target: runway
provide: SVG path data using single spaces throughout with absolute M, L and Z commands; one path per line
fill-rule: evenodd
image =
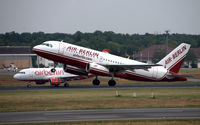
M 51 122 L 59 122 L 80 121 L 88 121 L 109 120 L 122 120 L 151 119 L 200 119 L 200 108 L 144 108 L 142 109 L 108 109 L 88 110 L 72 110 L 52 111 L 43 111 L 23 112 L 16 112 L 0 113 L 0 124 L 25 123 L 30 123 Z
M 200 83 L 196 82 L 197 83 L 181 83 L 177 84 L 171 83 L 158 83 L 146 84 L 142 84 L 122 85 L 117 85 L 114 87 L 110 87 L 107 85 L 96 86 L 90 85 L 83 85 L 75 86 L 73 85 L 66 88 L 66 87 L 61 86 L 57 87 L 51 86 L 32 86 L 31 88 L 27 88 L 25 84 L 25 86 L 6 87 L 0 87 L 0 91 L 14 91 L 21 90 L 19 91 L 26 90 L 77 90 L 94 89 L 117 89 L 115 88 L 122 89 L 126 89 L 143 88 L 185 88 L 200 87 Z

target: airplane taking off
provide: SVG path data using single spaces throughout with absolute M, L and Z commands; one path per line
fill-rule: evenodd
M 102 52 L 71 44 L 57 41 L 47 41 L 39 45 L 35 46 L 33 49 L 34 52 L 40 56 L 54 61 L 55 62 L 64 63 L 63 69 L 67 72 L 79 75 L 79 74 L 83 74 L 92 73 L 97 77 L 93 81 L 93 85 L 99 85 L 100 83 L 97 76 L 108 76 L 112 77 L 108 82 L 108 86 L 115 86 L 116 83 L 113 77 L 116 77 L 132 80 L 145 81 L 185 81 L 187 80 L 186 76 L 178 74 L 180 68 L 189 50 L 190 46 L 189 44 L 183 43 L 181 44 L 156 64 L 149 64 L 117 56 L 110 54 L 107 52 Z M 50 71 L 55 72 L 55 68 Z M 74 66 L 77 68 L 70 68 Z
M 58 86 L 62 83 L 64 83 L 64 87 L 65 87 L 69 86 L 66 81 L 72 80 L 76 80 L 85 79 L 93 76 L 90 75 L 86 76 L 80 76 L 64 72 L 63 69 L 64 68 L 56 68 L 56 70 L 55 72 L 51 72 L 51 68 L 26 68 L 28 69 L 23 69 L 21 70 L 13 76 L 14 79 L 22 81 L 35 82 L 37 84 L 46 84 L 44 83 L 48 82 L 53 86 Z M 27 86 L 27 87 L 31 87 L 31 86 L 30 82 Z

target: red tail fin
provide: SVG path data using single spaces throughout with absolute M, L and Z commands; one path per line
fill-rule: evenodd
M 190 48 L 190 45 L 185 43 L 182 43 L 165 57 L 160 61 L 156 64 L 160 64 L 162 65 L 167 69 L 172 72 L 177 73 L 179 72 L 182 62 L 183 64 L 184 59 Z

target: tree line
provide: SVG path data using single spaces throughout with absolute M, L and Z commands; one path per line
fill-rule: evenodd
M 152 45 L 157 44 L 165 44 L 166 40 L 166 34 L 151 34 L 147 33 L 142 35 L 140 34 L 125 34 L 117 33 L 110 31 L 106 31 L 104 32 L 100 31 L 96 31 L 92 33 L 83 33 L 79 31 L 73 34 L 61 33 L 47 33 L 41 32 L 27 33 L 29 32 L 23 33 L 17 33 L 13 31 L 14 32 L 3 33 L 5 34 L 0 34 L 0 46 L 29 46 L 33 47 L 34 46 L 40 44 L 45 41 L 52 40 L 56 40 L 60 41 L 62 40 L 65 42 L 71 43 L 73 44 L 82 46 L 87 47 L 101 51 L 105 48 L 108 48 L 112 54 L 123 56 L 127 53 L 132 54 L 133 52 L 137 52 Z M 191 48 L 196 48 L 200 47 L 200 35 L 178 34 L 169 34 L 169 38 L 168 39 L 169 43 L 169 47 L 173 48 L 177 46 L 181 43 L 183 42 L 191 44 Z

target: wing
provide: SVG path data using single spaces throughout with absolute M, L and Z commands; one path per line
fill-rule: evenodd
M 152 67 L 153 66 L 162 66 L 159 64 L 142 64 L 128 65 L 114 65 L 110 64 L 112 65 L 103 65 L 108 68 L 110 72 L 121 72 L 125 70 L 129 70 L 140 69 L 148 70 L 147 69 Z
M 71 79 L 68 79 L 68 81 L 71 80 L 78 80 L 87 79 L 95 76 L 93 75 L 86 75 L 88 76 L 84 75 L 80 75 L 80 76 L 75 77 Z
M 73 75 L 64 76 L 60 76 L 57 78 L 60 78 L 64 80 L 65 81 L 76 80 L 80 80 L 90 78 L 95 76 L 91 74 L 85 75 L 75 75 L 71 74 Z M 54 78 L 56 77 L 54 76 L 50 76 L 49 79 Z

